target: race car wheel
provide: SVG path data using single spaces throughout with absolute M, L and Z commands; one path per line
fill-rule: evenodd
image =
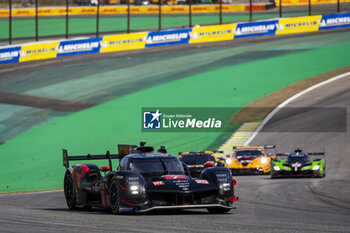
M 74 189 L 73 179 L 71 174 L 70 171 L 66 171 L 64 179 L 64 192 L 68 208 L 71 209 L 75 209 L 76 205 L 76 198 L 75 194 Z
M 323 177 L 326 177 L 326 165 L 324 165 L 324 168 Z
M 110 186 L 109 195 L 111 209 L 114 214 L 118 214 L 119 210 L 120 202 L 120 198 L 117 191 L 117 182 L 115 178 L 116 177 L 114 177 L 111 182 Z
M 226 213 L 230 211 L 230 209 L 220 208 L 207 208 L 208 212 L 212 214 L 222 214 Z

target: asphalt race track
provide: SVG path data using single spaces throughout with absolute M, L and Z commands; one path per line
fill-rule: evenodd
M 160 212 L 138 215 L 124 215 L 116 216 L 107 211 L 94 209 L 90 211 L 69 211 L 66 206 L 63 191 L 41 193 L 0 195 L 0 232 L 122 232 L 350 232 L 350 200 L 349 173 L 350 158 L 347 152 L 350 151 L 349 138 L 349 125 L 346 132 L 321 132 L 317 133 L 299 132 L 290 133 L 278 132 L 278 125 L 289 124 L 300 124 L 296 117 L 288 119 L 272 122 L 265 127 L 270 127 L 276 132 L 260 133 L 251 144 L 276 144 L 279 152 L 293 150 L 296 146 L 300 146 L 306 151 L 319 151 L 325 149 L 327 164 L 327 177 L 323 179 L 288 179 L 272 180 L 267 176 L 245 176 L 236 178 L 238 182 L 237 190 L 240 200 L 237 204 L 237 209 L 223 215 L 215 215 L 209 214 L 204 210 L 191 210 L 171 212 Z M 349 109 L 350 101 L 350 76 L 344 78 L 314 90 L 290 103 L 287 107 L 345 107 Z M 348 112 L 346 121 L 350 121 L 350 113 Z

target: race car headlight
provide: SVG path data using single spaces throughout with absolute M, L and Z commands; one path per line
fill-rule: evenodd
M 266 159 L 268 158 L 262 157 L 260 160 L 261 163 L 263 164 L 267 163 L 268 160 Z
M 230 159 L 226 159 L 226 164 L 230 165 L 232 162 L 232 160 Z
M 319 165 L 315 165 L 312 169 L 313 170 L 319 170 L 320 166 Z
M 132 194 L 139 194 L 139 186 L 137 185 L 134 185 L 130 186 L 131 195 Z
M 280 169 L 280 167 L 279 166 L 275 166 L 272 168 L 276 171 L 279 171 Z

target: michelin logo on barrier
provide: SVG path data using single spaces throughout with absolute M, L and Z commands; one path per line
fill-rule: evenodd
M 277 27 L 279 27 L 278 22 L 280 21 L 276 20 L 275 20 L 270 21 L 253 22 L 247 23 L 238 23 L 235 31 L 235 35 L 234 38 L 242 38 L 254 36 L 272 35 L 276 35 L 275 34 Z
M 102 42 L 102 37 L 98 37 L 96 38 L 86 39 L 67 41 L 61 41 L 57 49 L 57 57 L 73 55 L 82 54 L 99 53 Z
M 202 32 L 196 33 L 198 32 L 191 33 L 189 34 L 191 39 L 199 39 L 201 37 L 218 37 L 223 36 L 228 34 L 232 34 L 233 30 L 228 29 L 226 30 L 222 30 L 212 31 Z
M 60 42 L 56 41 L 54 42 L 34 43 L 32 44 L 22 45 L 20 55 L 19 62 L 23 62 L 37 60 L 47 59 L 56 58 L 57 52 L 57 48 Z
M 181 29 L 179 30 L 160 31 L 158 32 L 149 32 L 147 37 L 144 38 L 144 39 L 146 43 L 146 47 L 151 47 L 169 45 L 181 44 L 185 44 L 189 42 L 189 37 L 190 39 L 189 33 L 190 33 L 192 29 Z
M 193 26 L 192 33 L 189 33 L 190 37 L 190 39 L 189 43 L 201 43 L 219 41 L 228 40 L 232 40 L 234 36 L 234 31 L 236 27 L 236 24 L 222 24 L 224 25 L 205 26 L 204 27 L 198 25 L 194 27 Z
M 18 47 L 14 47 L 10 48 L 0 49 L 0 64 L 11 63 L 15 62 L 19 62 L 19 60 L 21 48 L 19 45 Z
M 321 20 L 319 22 L 319 30 L 330 29 L 337 28 L 350 27 L 350 13 L 342 13 L 340 14 L 335 14 L 327 15 L 323 15 Z
M 286 18 L 280 19 L 277 27 L 276 34 L 276 35 L 285 34 L 301 33 L 308 32 L 318 31 L 319 27 L 319 25 L 318 21 L 321 19 L 321 15 L 315 15 L 313 16 L 307 16 L 291 18 Z

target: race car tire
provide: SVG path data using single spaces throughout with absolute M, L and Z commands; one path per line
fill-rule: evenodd
M 68 208 L 71 209 L 71 210 L 76 208 L 76 195 L 74 189 L 74 185 L 72 176 L 70 172 L 70 171 L 67 170 L 65 174 L 64 181 L 64 192 Z
M 207 208 L 208 212 L 212 214 L 222 214 L 226 213 L 230 211 L 230 209 L 220 208 Z
M 324 165 L 324 167 L 323 178 L 326 177 L 326 165 Z
M 109 195 L 110 205 L 111 209 L 114 214 L 118 214 L 120 205 L 120 196 L 118 194 L 118 185 L 115 177 L 113 177 L 110 184 Z

